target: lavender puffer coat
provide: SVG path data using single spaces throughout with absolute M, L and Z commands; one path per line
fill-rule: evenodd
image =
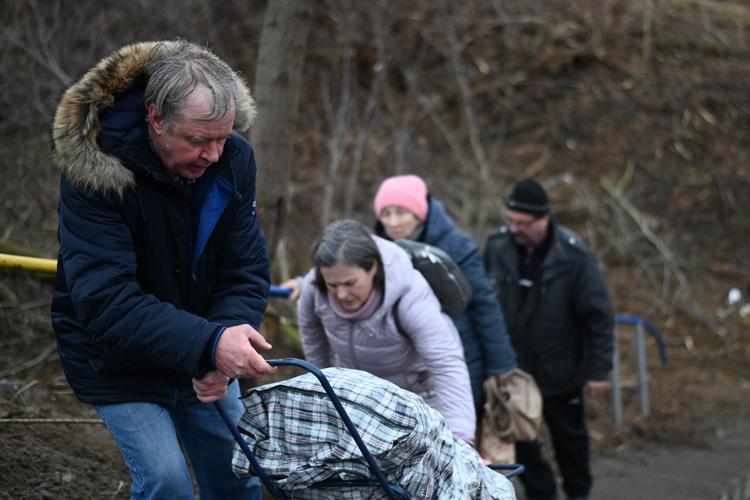
M 473 441 L 475 429 L 475 413 L 468 373 L 459 336 L 450 318 L 442 312 L 438 301 L 424 277 L 413 267 L 409 256 L 392 242 L 373 236 L 382 257 L 385 273 L 385 291 L 382 305 L 369 318 L 359 321 L 345 320 L 336 315 L 330 305 L 326 294 L 322 294 L 313 283 L 315 271 L 310 271 L 304 278 L 298 310 L 298 319 L 304 353 L 307 360 L 321 368 L 335 366 L 366 371 L 422 396 L 428 404 L 442 414 L 451 430 L 464 441 Z M 399 318 L 406 337 L 400 333 L 395 324 L 393 308 L 399 298 Z

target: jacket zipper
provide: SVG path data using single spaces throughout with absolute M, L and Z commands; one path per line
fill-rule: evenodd
M 350 357 L 352 361 L 353 367 L 355 369 L 360 369 L 356 356 L 356 352 L 354 344 L 355 323 L 350 323 L 349 328 L 349 345 Z

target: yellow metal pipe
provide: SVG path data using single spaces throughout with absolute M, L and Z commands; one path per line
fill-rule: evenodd
M 54 259 L 48 259 L 13 255 L 0 253 L 0 268 L 50 273 L 56 273 L 57 269 L 57 261 Z

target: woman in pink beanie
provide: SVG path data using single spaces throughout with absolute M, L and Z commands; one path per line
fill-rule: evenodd
M 391 239 L 411 239 L 428 216 L 427 187 L 423 179 L 415 175 L 405 175 L 392 177 L 383 181 L 374 199 L 374 206 L 375 212 L 385 229 L 386 236 Z
M 504 318 L 494 292 L 485 271 L 481 255 L 474 241 L 469 235 L 457 228 L 440 201 L 430 195 L 423 179 L 415 175 L 404 175 L 386 178 L 380 186 L 374 200 L 375 213 L 378 218 L 375 228 L 376 234 L 387 239 L 411 239 L 429 244 L 445 251 L 460 267 L 472 288 L 472 298 L 466 310 L 462 313 L 451 317 L 460 335 L 469 372 L 475 406 L 479 416 L 483 403 L 483 381 L 490 376 L 507 377 L 516 367 L 516 359 L 507 334 Z
M 474 241 L 469 235 L 457 228 L 440 201 L 430 195 L 423 179 L 415 175 L 405 175 L 386 178 L 380 186 L 374 200 L 374 209 L 378 220 L 375 227 L 375 234 L 387 239 L 410 239 L 423 242 L 442 249 L 458 264 L 472 287 L 472 299 L 463 313 L 450 317 L 459 332 L 469 373 L 473 398 L 477 414 L 480 415 L 484 399 L 482 383 L 487 377 L 494 376 L 505 378 L 516 368 L 516 357 L 509 340 L 503 316 L 494 292 L 485 271 L 481 255 Z M 302 278 L 298 277 L 286 281 L 280 286 L 293 289 L 290 300 L 296 300 L 300 294 Z

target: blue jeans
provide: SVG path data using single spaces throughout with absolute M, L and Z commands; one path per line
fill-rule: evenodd
M 193 404 L 175 409 L 169 409 L 156 404 L 137 402 L 96 406 L 97 411 L 110 430 L 131 473 L 131 499 L 194 499 L 193 484 L 181 445 L 183 445 L 193 469 L 202 500 L 223 499 L 261 499 L 261 490 L 257 479 L 238 478 L 232 473 L 231 464 L 234 440 L 213 404 Z M 221 405 L 234 422 L 239 422 L 244 409 L 239 397 L 239 383 L 235 380 L 230 384 L 227 394 L 221 401 Z

